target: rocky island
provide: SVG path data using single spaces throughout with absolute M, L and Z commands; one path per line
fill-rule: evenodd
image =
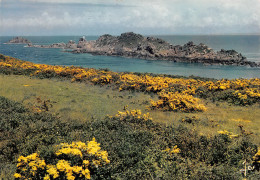
M 12 39 L 5 43 L 6 44 L 31 44 L 31 42 L 29 40 L 22 37 L 16 37 Z
M 151 60 L 165 60 L 177 62 L 204 63 L 205 64 L 232 65 L 243 66 L 260 67 L 260 64 L 255 62 L 247 61 L 245 57 L 239 53 L 234 50 L 226 50 L 222 49 L 216 52 L 204 44 L 201 43 L 197 45 L 191 41 L 183 45 L 173 45 L 161 39 L 153 37 L 147 37 L 131 32 L 123 33 L 119 36 L 114 36 L 107 34 L 101 36 L 96 40 L 88 41 L 83 37 L 79 39 L 78 44 L 74 41 L 70 41 L 66 44 L 64 43 L 57 43 L 49 45 L 36 45 L 28 44 L 29 47 L 50 48 L 60 48 L 69 49 L 65 52 L 80 53 L 90 53 L 96 55 L 118 56 L 135 58 Z

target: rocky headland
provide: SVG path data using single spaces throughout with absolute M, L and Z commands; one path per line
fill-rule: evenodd
M 29 40 L 22 37 L 16 37 L 12 39 L 5 43 L 6 44 L 31 44 L 31 42 Z
M 153 37 L 147 37 L 131 32 L 127 32 L 129 33 L 124 33 L 119 36 L 114 36 L 107 34 L 101 36 L 96 40 L 92 41 L 88 41 L 83 37 L 79 39 L 78 44 L 74 41 L 69 41 L 67 44 L 63 43 L 57 43 L 49 45 L 38 45 L 28 44 L 29 47 L 50 48 L 60 48 L 69 49 L 65 52 L 80 53 L 90 53 L 96 55 L 119 56 L 143 59 L 152 60 L 165 60 L 177 62 L 204 63 L 203 64 L 233 65 L 242 66 L 260 67 L 259 63 L 249 61 L 242 55 L 234 50 L 226 50 L 222 49 L 216 52 L 204 44 L 201 43 L 197 45 L 191 41 L 183 45 L 173 45 L 161 39 Z

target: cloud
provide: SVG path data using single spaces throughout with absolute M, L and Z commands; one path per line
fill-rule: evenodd
M 82 9 L 81 8 L 82 12 L 65 11 L 65 12 L 57 10 L 49 9 L 45 11 L 40 14 L 35 14 L 30 16 L 26 16 L 14 18 L 4 18 L 3 23 L 4 28 L 11 28 L 16 27 L 21 28 L 24 26 L 28 27 L 37 28 L 36 27 L 45 29 L 66 28 L 72 27 L 79 28 L 87 28 L 99 25 L 108 26 L 115 26 L 119 27 L 122 26 L 130 28 L 130 27 L 143 28 L 154 28 L 156 27 L 167 28 L 177 23 L 171 20 L 178 20 L 178 15 L 171 15 L 171 19 L 166 20 L 168 17 L 170 12 L 166 7 L 162 6 L 151 5 L 151 6 L 143 8 L 142 6 L 133 8 L 132 7 L 118 8 L 108 7 L 104 8 L 100 7 Z M 160 16 L 157 15 L 160 14 Z
M 41 0 L 19 0 L 19 2 L 11 0 L 3 0 L 2 3 L 7 8 L 3 8 L 2 15 L 1 29 L 5 34 L 11 29 L 17 32 L 25 32 L 29 33 L 33 31 L 38 32 L 59 34 L 61 31 L 65 34 L 72 33 L 82 33 L 84 32 L 92 34 L 97 33 L 112 33 L 117 34 L 124 31 L 133 31 L 148 34 L 153 33 L 182 34 L 225 33 L 249 33 L 260 32 L 260 0 L 251 0 L 249 4 L 247 0 L 188 0 L 128 0 Z

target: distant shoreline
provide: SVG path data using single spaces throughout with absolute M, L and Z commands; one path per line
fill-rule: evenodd
M 216 52 L 210 48 L 206 45 L 201 43 L 197 45 L 191 41 L 183 45 L 173 45 L 162 39 L 154 37 L 147 37 L 131 32 L 123 33 L 119 36 L 114 36 L 107 34 L 101 36 L 96 40 L 87 41 L 85 37 L 81 37 L 77 43 L 71 40 L 67 43 L 54 43 L 50 45 L 40 45 L 29 43 L 27 47 L 46 48 L 52 48 L 67 49 L 66 52 L 75 53 L 89 53 L 95 55 L 115 56 L 151 60 L 163 60 L 177 62 L 200 63 L 208 65 L 230 65 L 241 66 L 260 67 L 260 63 L 257 63 L 252 61 L 248 61 L 246 57 L 234 50 L 226 50 L 222 49 Z

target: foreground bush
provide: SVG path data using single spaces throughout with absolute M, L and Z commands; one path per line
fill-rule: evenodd
M 105 142 L 105 146 L 109 153 L 111 161 L 111 167 L 110 172 L 112 177 L 126 179 L 153 179 L 151 178 L 169 179 L 239 179 L 244 176 L 239 171 L 244 168 L 242 162 L 246 161 L 253 167 L 253 157 L 257 150 L 257 146 L 251 143 L 251 137 L 242 133 L 235 137 L 228 134 L 218 134 L 212 137 L 208 137 L 203 135 L 199 135 L 197 131 L 183 126 L 176 127 L 166 126 L 152 122 L 145 114 L 138 110 L 126 110 L 120 112 L 114 116 L 109 116 L 106 120 L 99 122 L 93 122 L 89 128 L 93 130 L 100 142 Z M 252 177 L 253 179 L 260 174 L 255 170 L 247 173 L 247 177 Z
M 18 159 L 17 170 L 14 176 L 17 179 L 42 179 L 46 180 L 55 179 L 66 179 L 70 180 L 79 179 L 90 179 L 92 174 L 94 170 L 101 166 L 104 166 L 110 162 L 108 159 L 108 155 L 106 151 L 102 151 L 99 144 L 95 141 L 95 137 L 94 139 L 86 144 L 81 142 L 73 142 L 70 144 L 62 143 L 54 148 L 56 150 L 51 154 L 52 159 L 41 159 L 37 153 L 34 153 L 25 157 L 21 155 Z M 45 163 L 49 162 L 49 164 Z
M 67 174 L 70 178 L 81 176 L 75 172 L 82 173 L 82 177 L 86 178 L 86 169 L 88 169 L 91 179 L 235 179 L 241 179 L 243 175 L 240 170 L 244 168 L 243 162 L 247 161 L 247 167 L 256 167 L 252 170 L 247 172 L 247 178 L 256 179 L 259 177 L 259 173 L 257 164 L 259 159 L 257 146 L 252 143 L 251 135 L 242 130 L 238 136 L 231 136 L 229 132 L 225 131 L 214 136 L 206 136 L 198 133 L 194 127 L 191 129 L 184 125 L 189 124 L 189 120 L 183 122 L 182 125 L 175 127 L 171 125 L 167 126 L 153 122 L 148 114 L 143 113 L 139 110 L 129 110 L 121 111 L 117 114 L 113 116 L 109 116 L 103 120 L 94 120 L 90 122 L 78 122 L 75 120 L 68 122 L 63 122 L 58 118 L 50 115 L 45 112 L 33 112 L 25 108 L 20 104 L 9 100 L 0 96 L 1 139 L 0 140 L 0 177 L 3 179 L 8 179 L 16 173 L 17 178 L 27 175 L 32 177 L 36 176 L 41 179 L 48 175 L 52 179 L 59 178 L 68 179 Z M 84 144 L 75 142 L 85 142 L 93 137 L 97 140 L 92 141 L 95 151 L 100 153 L 90 155 L 90 152 L 80 150 L 80 147 L 88 147 L 89 143 Z M 98 147 L 96 141 L 100 143 L 100 149 Z M 100 150 L 105 148 L 106 152 Z

